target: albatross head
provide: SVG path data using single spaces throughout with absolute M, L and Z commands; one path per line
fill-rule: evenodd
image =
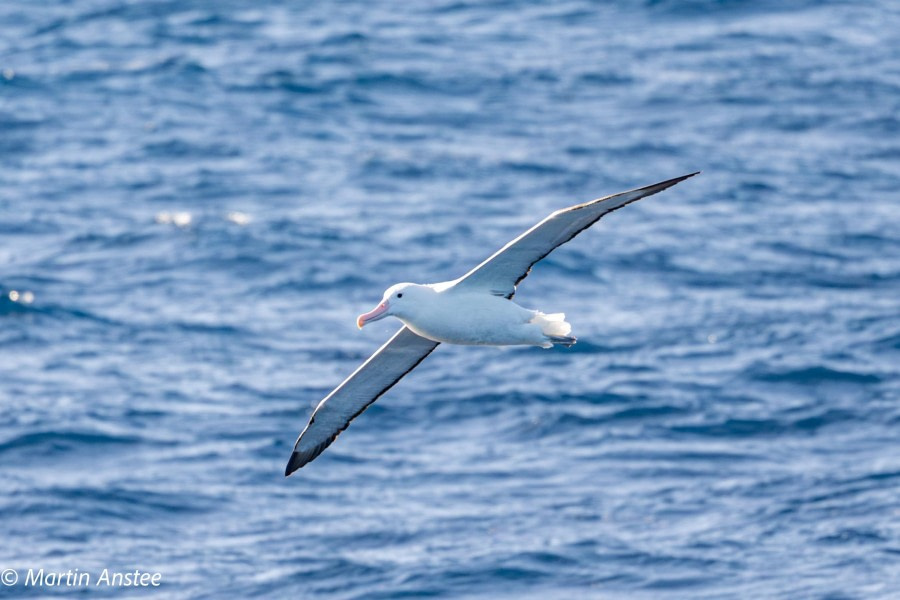
M 403 319 L 410 315 L 420 303 L 426 301 L 428 295 L 436 292 L 431 286 L 409 283 L 399 283 L 387 289 L 380 304 L 370 311 L 361 315 L 357 319 L 357 324 L 360 329 L 367 323 L 379 320 L 388 316 L 395 316 Z

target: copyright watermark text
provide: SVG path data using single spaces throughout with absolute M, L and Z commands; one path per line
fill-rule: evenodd
M 75 587 L 139 588 L 144 587 L 160 587 L 162 580 L 162 574 L 158 572 L 150 572 L 137 569 L 129 571 L 119 571 L 108 569 L 93 573 L 82 571 L 76 568 L 65 571 L 54 571 L 41 568 L 37 569 L 30 568 L 26 570 L 7 568 L 0 571 L 0 585 L 8 587 L 19 585 L 26 587 L 41 587 L 52 588 Z

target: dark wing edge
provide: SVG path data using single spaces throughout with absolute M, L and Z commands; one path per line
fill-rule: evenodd
M 518 284 L 527 277 L 534 265 L 560 246 L 570 241 L 580 233 L 594 224 L 605 215 L 638 200 L 662 191 L 702 172 L 699 171 L 639 188 L 611 195 L 556 211 L 516 238 L 457 280 L 456 285 L 474 283 L 478 278 L 478 274 L 482 273 L 509 251 L 534 236 L 542 233 L 545 228 L 555 225 L 562 228 L 546 248 L 536 252 L 518 266 L 515 279 L 506 284 L 503 289 L 491 288 L 491 293 L 510 299 L 514 296 Z M 582 217 L 578 212 L 591 208 L 595 209 Z M 564 223 L 557 223 L 557 219 L 564 219 Z
M 285 478 L 315 459 L 349 426 L 350 422 L 358 416 L 420 363 L 440 344 L 419 336 L 404 326 L 387 342 L 319 403 L 311 416 L 309 421 L 297 440 L 285 470 Z M 356 378 L 368 368 L 379 368 L 381 360 L 394 358 L 394 350 L 407 344 L 411 345 L 410 351 L 396 358 L 405 360 L 396 373 L 387 375 L 379 384 L 381 388 L 375 391 L 350 414 L 340 419 L 340 423 L 324 432 L 313 430 L 318 413 L 328 409 L 328 402 L 333 400 L 340 401 L 342 393 L 352 387 Z M 312 447 L 300 449 L 301 442 L 308 433 L 322 435 L 321 441 Z

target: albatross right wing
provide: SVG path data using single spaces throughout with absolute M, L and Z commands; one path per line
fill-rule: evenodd
M 574 238 L 577 234 L 591 226 L 606 214 L 642 198 L 655 194 L 697 174 L 690 174 L 640 188 L 608 196 L 556 211 L 496 252 L 457 281 L 453 288 L 483 291 L 511 299 L 519 282 L 528 275 L 533 265 L 545 257 L 556 248 Z
M 357 416 L 428 356 L 439 344 L 416 334 L 404 326 L 397 333 L 333 391 L 320 402 L 297 441 L 285 471 L 286 477 L 314 459 L 325 450 L 350 423 Z

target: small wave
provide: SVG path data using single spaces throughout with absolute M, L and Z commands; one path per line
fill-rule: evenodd
M 135 445 L 142 442 L 142 438 L 131 435 L 116 435 L 97 432 L 83 431 L 40 431 L 18 435 L 4 442 L 0 442 L 0 455 L 13 452 L 30 451 L 42 455 L 50 455 L 63 454 L 78 450 L 97 450 L 114 445 Z
M 0 290 L 0 317 L 11 315 L 19 315 L 40 312 L 40 310 L 34 307 L 33 302 L 34 297 L 32 292 L 26 292 L 33 295 L 20 299 L 16 293 L 11 297 L 11 292 L 4 293 Z
M 146 157 L 153 157 L 179 159 L 191 157 L 206 158 L 224 158 L 237 157 L 241 155 L 240 149 L 226 144 L 199 144 L 178 138 L 175 138 L 163 141 L 148 143 L 143 146 L 143 152 Z
M 335 46 L 354 45 L 361 44 L 366 42 L 370 39 L 365 33 L 358 31 L 353 31 L 342 33 L 329 35 L 319 43 L 323 47 Z
M 795 420 L 791 424 L 792 427 L 799 430 L 812 431 L 837 423 L 842 423 L 860 419 L 860 415 L 851 411 L 839 409 L 828 409 L 816 415 Z
M 671 427 L 671 431 L 707 437 L 722 437 L 726 438 L 733 437 L 765 437 L 781 435 L 786 431 L 786 427 L 776 419 L 729 418 L 719 422 L 693 425 L 678 425 Z
M 327 94 L 335 89 L 335 84 L 317 79 L 310 76 L 304 76 L 285 70 L 275 70 L 262 75 L 255 82 L 252 89 L 258 91 L 274 89 L 301 95 L 312 95 Z
M 777 369 L 758 365 L 750 369 L 748 375 L 755 380 L 776 383 L 788 383 L 802 385 L 829 383 L 868 384 L 880 383 L 882 379 L 877 375 L 822 366 L 815 366 L 790 369 Z
M 819 537 L 816 541 L 823 544 L 832 545 L 857 544 L 880 544 L 890 540 L 876 530 L 865 530 L 849 528 L 845 528 L 831 534 Z
M 117 487 L 74 486 L 70 487 L 56 486 L 27 494 L 18 494 L 17 506 L 11 512 L 24 516 L 54 515 L 61 519 L 67 518 L 73 522 L 81 522 L 88 520 L 96 525 L 111 520 L 131 521 L 147 519 L 171 519 L 180 515 L 191 515 L 213 510 L 221 505 L 222 499 L 211 495 L 205 495 L 194 490 L 190 493 L 167 493 L 146 489 L 136 489 Z
M 832 425 L 862 420 L 864 416 L 854 411 L 830 408 L 813 415 L 793 418 L 729 418 L 710 423 L 672 426 L 672 431 L 708 437 L 760 437 L 779 436 L 792 433 L 809 434 Z
M 624 85 L 633 82 L 633 78 L 627 75 L 613 72 L 603 71 L 585 73 L 579 76 L 577 81 L 581 84 L 596 85 L 605 88 L 609 86 Z

